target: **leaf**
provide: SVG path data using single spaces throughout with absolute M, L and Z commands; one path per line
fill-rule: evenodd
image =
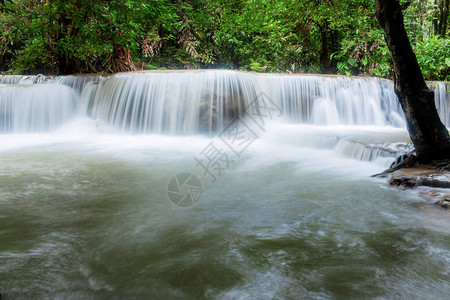
M 445 62 L 448 67 L 450 67 L 450 58 L 445 58 Z
M 361 61 L 364 67 L 365 66 L 368 64 L 368 60 L 367 57 L 364 57 Z
M 351 59 L 347 62 L 353 67 L 355 67 L 357 65 L 357 61 L 353 59 Z

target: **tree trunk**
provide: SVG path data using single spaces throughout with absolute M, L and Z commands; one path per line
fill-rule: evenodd
M 434 17 L 433 23 L 434 31 L 435 35 L 441 35 L 439 36 L 444 37 L 446 36 L 447 26 L 447 22 L 449 14 L 450 2 L 450 0 L 435 0 L 435 4 L 437 7 Z
M 321 60 L 323 68 L 323 71 L 325 74 L 330 73 L 330 65 L 329 56 L 327 31 L 328 31 L 326 20 L 324 25 L 319 25 L 321 36 L 322 51 L 321 52 Z
M 70 59 L 67 53 L 56 54 L 57 66 L 57 73 L 60 75 L 67 75 L 76 73 L 76 72 L 73 61 Z
M 57 16 L 58 24 L 55 42 L 60 43 L 64 39 L 70 39 L 75 32 L 75 35 L 78 31 L 77 29 L 73 30 L 73 24 L 75 19 L 69 15 L 66 11 L 59 11 L 59 14 Z M 74 58 L 70 56 L 66 49 L 61 46 L 57 48 L 58 53 L 55 54 L 57 62 L 57 73 L 60 75 L 64 75 L 73 74 L 78 71 L 76 67 Z
M 416 150 L 416 154 L 420 162 L 427 162 L 432 160 L 445 159 L 450 159 L 450 139 L 449 132 L 440 120 L 434 101 L 434 93 L 428 89 L 423 77 L 415 55 L 412 49 L 404 26 L 403 19 L 402 8 L 397 0 L 377 0 L 377 5 L 376 16 L 385 33 L 385 37 L 393 59 L 395 91 L 398 97 L 405 115 L 408 131 Z
M 110 57 L 110 66 L 108 70 L 111 72 L 115 73 L 120 72 L 125 72 L 136 71 L 137 69 L 131 57 L 129 49 L 128 49 L 124 46 L 114 44 L 113 52 Z

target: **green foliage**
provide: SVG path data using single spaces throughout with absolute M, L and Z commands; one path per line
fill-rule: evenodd
M 139 0 L 117 1 L 87 0 L 73 0 L 69 1 L 59 0 L 18 0 L 4 3 L 9 12 L 3 14 L 0 20 L 1 26 L 10 27 L 18 29 L 16 34 L 22 42 L 21 49 L 11 49 L 15 57 L 11 63 L 11 67 L 14 72 L 21 72 L 45 70 L 62 73 L 75 72 L 88 72 L 111 69 L 117 61 L 129 59 L 126 54 L 139 55 L 141 44 L 149 31 L 156 27 L 169 28 L 175 23 L 176 15 L 170 10 L 172 6 L 157 0 L 149 1 Z M 160 22 L 168 22 L 168 26 Z M 8 36 L 3 34 L 3 40 Z
M 0 0 L 0 70 L 16 73 L 36 73 L 113 72 L 134 70 L 138 68 L 150 69 L 171 68 L 233 68 L 257 72 L 332 72 L 348 75 L 391 76 L 391 59 L 380 28 L 374 16 L 375 1 L 371 0 L 228 0 L 108 0 Z M 442 31 L 443 10 L 429 1 L 412 1 L 410 6 L 405 12 L 405 23 L 426 79 L 448 79 L 450 57 L 447 51 L 450 47 L 446 38 L 433 36 L 435 21 L 439 17 Z
M 50 53 L 42 43 L 42 40 L 36 40 L 26 47 L 22 49 L 17 52 L 18 56 L 13 60 L 12 64 L 11 73 L 16 74 L 24 74 L 32 70 L 36 70 L 43 73 L 51 72 L 55 70 L 50 69 L 46 69 L 47 66 L 51 66 L 52 57 L 51 57 Z
M 417 44 L 414 49 L 417 57 L 418 62 L 420 66 L 425 79 L 430 80 L 437 78 L 448 81 L 450 80 L 450 39 L 445 39 L 438 36 L 433 36 L 435 37 L 427 38 Z

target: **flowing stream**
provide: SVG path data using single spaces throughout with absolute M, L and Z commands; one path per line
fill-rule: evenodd
M 375 298 L 416 299 L 447 299 L 450 291 L 450 219 L 447 212 L 432 205 L 410 191 L 399 191 L 386 186 L 385 180 L 369 178 L 387 168 L 394 158 L 410 148 L 404 118 L 391 82 L 384 79 L 312 76 L 257 74 L 228 71 L 180 71 L 119 74 L 112 76 L 0 76 L 0 295 L 6 299 L 348 299 Z M 442 121 L 450 128 L 450 103 L 446 83 L 430 83 Z M 174 192 L 173 181 L 179 189 Z

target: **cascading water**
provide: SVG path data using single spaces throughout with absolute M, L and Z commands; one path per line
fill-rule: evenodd
M 75 114 L 76 100 L 76 96 L 73 90 L 65 86 L 52 84 L 54 85 L 0 85 L 0 133 L 17 133 L 40 132 L 45 132 L 56 129 L 68 121 Z
M 0 84 L 35 84 L 44 83 L 48 78 L 42 75 L 29 75 L 25 76 L 19 75 L 0 75 Z
M 292 124 L 310 124 L 331 128 L 335 126 L 353 126 L 368 126 L 405 128 L 403 113 L 393 90 L 392 81 L 372 78 L 259 74 L 212 70 L 204 71 L 125 73 L 107 77 L 97 76 L 62 76 L 58 77 L 32 76 L 0 76 L 0 82 L 5 83 L 1 90 L 0 103 L 3 107 L 0 132 L 31 132 L 53 130 L 67 122 L 74 115 L 95 119 L 97 128 L 104 132 L 119 132 L 123 134 L 155 134 L 188 135 L 205 134 L 213 137 L 237 118 L 245 118 L 255 107 L 267 105 L 262 99 L 266 99 L 282 112 L 280 121 Z M 336 148 L 337 152 L 357 159 L 372 160 L 379 156 L 394 156 L 399 154 L 370 143 L 359 143 L 360 138 L 350 135 L 331 140 L 327 148 Z M 439 82 L 429 86 L 434 89 L 437 108 L 444 124 L 450 126 L 450 105 L 445 83 Z M 322 148 L 324 137 L 309 136 L 310 141 L 303 139 L 303 145 L 313 145 Z M 26 84 L 19 87 L 13 84 Z
M 399 127 L 404 125 L 403 114 L 396 98 L 391 82 L 382 79 L 314 76 L 288 76 L 267 75 L 261 76 L 262 86 L 266 87 L 268 94 L 276 101 L 280 103 L 290 120 L 297 123 L 309 123 L 319 125 L 333 124 L 385 126 L 390 125 Z
M 448 83 L 441 82 L 437 82 L 434 84 L 430 84 L 430 89 L 434 89 L 436 105 L 442 122 L 448 127 L 450 127 L 450 94 L 448 91 Z
M 283 119 L 291 123 L 302 123 L 318 125 L 363 125 L 404 127 L 405 123 L 403 114 L 394 92 L 391 82 L 383 79 L 339 77 L 253 74 L 229 71 L 198 71 L 196 72 L 158 72 L 119 74 L 110 77 L 92 76 L 65 76 L 53 78 L 46 78 L 42 76 L 0 76 L 0 82 L 4 84 L 45 83 L 65 85 L 75 89 L 82 97 L 78 102 L 85 114 L 98 121 L 101 126 L 114 128 L 125 133 L 158 133 L 183 134 L 214 133 L 223 129 L 236 117 L 240 117 L 246 108 L 261 95 L 265 95 L 283 111 Z M 439 81 L 435 86 L 436 104 L 443 123 L 450 127 L 450 108 L 445 85 Z M 46 93 L 43 88 L 32 93 Z M 9 89 L 21 89 L 11 85 Z
M 91 86 L 84 96 L 87 113 L 103 125 L 109 125 L 123 132 L 136 133 L 151 133 L 194 134 L 204 132 L 211 132 L 218 128 L 224 128 L 231 120 L 239 115 L 247 101 L 256 97 L 258 89 L 255 85 L 255 80 L 248 74 L 244 74 L 228 72 L 179 72 L 175 73 L 153 73 L 121 74 L 105 78 L 96 86 Z
M 88 76 L 76 76 L 72 75 L 70 76 L 62 76 L 58 77 L 54 80 L 52 80 L 49 82 L 65 85 L 71 87 L 81 95 L 81 94 L 87 85 L 92 84 L 98 83 L 98 81 L 103 77 L 101 76 L 94 75 Z
M 90 87 L 90 91 L 86 96 L 88 114 L 103 124 L 108 124 L 124 132 L 139 133 L 195 134 L 204 132 L 213 133 L 222 130 L 231 120 L 242 115 L 244 109 L 254 101 L 258 102 L 258 96 L 265 95 L 283 110 L 285 119 L 290 122 L 320 125 L 332 125 L 343 124 L 347 125 L 404 126 L 403 114 L 389 82 L 385 80 L 320 77 L 316 76 L 299 76 L 257 75 L 227 71 L 206 71 L 202 72 L 123 74 L 102 79 L 98 86 Z
M 187 71 L 119 74 L 107 77 L 97 76 L 0 76 L 0 298 L 11 299 L 149 299 L 340 299 L 363 298 L 448 299 L 450 266 L 449 221 L 447 212 L 439 210 L 413 194 L 387 188 L 383 180 L 369 178 L 387 167 L 394 156 L 408 149 L 404 118 L 390 81 L 381 79 L 290 75 L 256 74 L 227 71 Z M 443 122 L 450 126 L 448 94 L 444 83 L 435 83 L 436 103 Z M 180 208 L 168 199 L 172 181 L 177 184 L 171 195 L 202 194 L 194 208 Z M 256 139 L 239 138 L 239 130 L 226 136 L 228 124 L 246 124 Z M 199 178 L 201 186 L 180 184 L 183 178 Z M 246 148 L 238 153 L 232 151 L 233 137 Z M 254 122 L 258 112 L 267 122 L 260 126 Z

